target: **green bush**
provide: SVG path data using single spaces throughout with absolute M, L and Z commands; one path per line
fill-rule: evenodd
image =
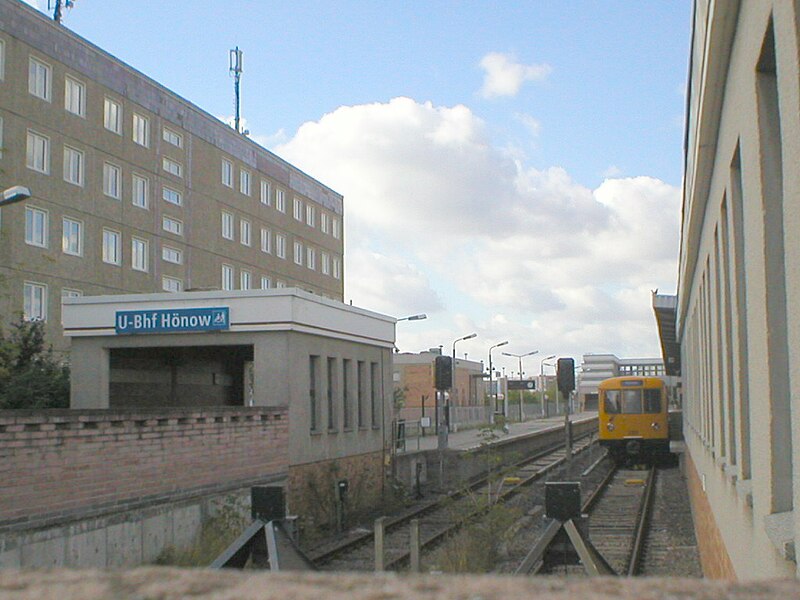
M 26 409 L 69 408 L 69 367 L 55 358 L 51 347 L 45 347 L 44 326 L 42 322 L 20 320 L 12 325 L 10 333 L 0 330 L 0 409 Z

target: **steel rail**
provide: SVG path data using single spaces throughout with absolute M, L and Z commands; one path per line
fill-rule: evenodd
M 636 525 L 633 548 L 627 571 L 627 576 L 634 576 L 639 567 L 640 562 L 652 509 L 656 477 L 656 469 L 653 465 L 650 470 L 639 511 Z

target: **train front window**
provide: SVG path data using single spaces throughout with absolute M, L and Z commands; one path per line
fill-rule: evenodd
M 642 397 L 641 390 L 626 389 L 622 391 L 622 412 L 626 414 L 640 414 L 642 411 Z
M 644 413 L 661 413 L 661 389 L 644 389 Z
M 616 414 L 620 413 L 620 390 L 606 390 L 604 393 L 604 410 L 606 414 Z

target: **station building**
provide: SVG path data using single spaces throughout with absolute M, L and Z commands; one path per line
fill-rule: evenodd
M 244 290 L 295 287 L 341 301 L 343 296 L 343 197 L 198 107 L 19 0 L 0 0 L 0 189 L 22 184 L 33 192 L 30 200 L 3 209 L 0 224 L 0 276 L 3 282 L 0 312 L 9 322 L 19 315 L 45 321 L 48 340 L 58 351 L 67 349 L 61 330 L 61 298 L 88 295 L 170 292 L 198 289 Z
M 144 408 L 274 407 L 288 410 L 288 467 L 285 483 L 289 511 L 320 524 L 330 524 L 335 506 L 330 499 L 339 481 L 346 481 L 349 510 L 373 506 L 381 499 L 391 408 L 394 319 L 292 288 L 277 290 L 103 296 L 64 299 L 64 333 L 70 339 L 72 364 L 71 399 L 73 409 L 123 409 L 131 411 Z
M 800 359 L 800 314 L 791 308 L 800 306 L 800 243 L 794 234 L 800 227 L 800 163 L 800 5 L 790 0 L 764 0 L 757 2 L 696 0 L 694 10 L 685 143 L 685 165 L 678 288 L 671 317 L 661 301 L 659 319 L 665 353 L 680 365 L 684 392 L 685 468 L 692 500 L 703 569 L 706 576 L 742 580 L 797 576 L 797 542 L 800 537 Z

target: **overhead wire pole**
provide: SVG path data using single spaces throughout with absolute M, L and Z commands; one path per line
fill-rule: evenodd
M 494 416 L 497 411 L 497 395 L 494 391 L 493 386 L 493 374 L 492 351 L 495 348 L 503 346 L 508 344 L 508 341 L 504 341 L 490 347 L 488 352 L 489 362 L 489 375 L 490 373 L 489 389 L 492 414 L 490 416 L 490 423 L 494 423 Z
M 531 356 L 536 354 L 540 351 L 537 350 L 522 354 L 517 354 L 506 352 L 502 352 L 503 355 L 518 358 L 519 364 L 519 379 L 520 383 L 519 398 L 519 419 L 521 423 L 524 420 L 523 407 L 523 393 L 522 384 L 523 379 L 522 358 L 524 357 Z

